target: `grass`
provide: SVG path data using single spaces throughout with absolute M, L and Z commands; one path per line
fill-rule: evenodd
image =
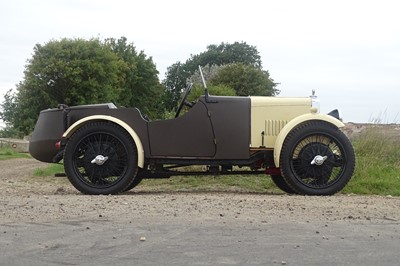
M 168 179 L 144 179 L 137 188 L 140 189 L 155 191 L 222 191 L 250 192 L 263 193 L 282 193 L 279 189 L 275 187 L 271 179 L 264 175 L 220 175 L 216 176 L 175 176 Z
M 13 148 L 5 147 L 0 147 L 0 160 L 14 159 L 17 158 L 31 158 L 29 154 L 25 153 L 19 153 L 12 149 Z
M 361 133 L 357 138 L 352 140 L 352 142 L 356 155 L 356 167 L 355 172 L 351 180 L 340 193 L 347 194 L 382 195 L 400 196 L 400 135 L 395 128 L 389 128 L 386 126 L 371 127 Z M 260 192 L 275 193 L 281 191 L 275 187 L 272 181 L 268 176 L 263 175 L 251 176 L 227 176 L 175 177 L 163 180 L 145 180 L 139 185 L 148 189 L 206 191 L 225 190 L 234 191 Z
M 50 164 L 46 167 L 38 168 L 34 170 L 34 176 L 42 177 L 53 176 L 57 173 L 64 173 L 64 168 L 62 164 Z
M 216 176 L 176 176 L 166 179 L 144 179 L 137 188 L 137 190 L 156 191 L 170 192 L 171 191 L 232 191 L 264 193 L 266 192 L 273 193 L 283 193 L 277 188 L 276 188 L 271 179 L 264 175 L 220 175 Z M 64 169 L 62 164 L 50 164 L 45 167 L 35 169 L 33 175 L 39 177 L 50 177 L 57 173 L 64 173 Z
M 384 127 L 369 127 L 352 141 L 356 154 L 356 169 L 352 179 L 342 191 L 343 194 L 352 194 L 385 195 L 400 196 L 400 134 L 393 131 L 389 131 Z M 144 179 L 136 190 L 157 191 L 234 191 L 264 193 L 282 193 L 275 186 L 270 178 L 264 175 L 229 175 L 225 176 L 177 176 L 167 179 Z M 54 176 L 55 173 L 63 173 L 63 165 L 49 164 L 48 167 L 36 169 L 33 175 L 44 177 Z M 26 158 L 30 155 L 17 153 L 11 149 L 0 148 L 0 160 L 15 158 Z
M 356 169 L 353 178 L 345 188 L 342 193 L 367 194 L 400 196 L 400 135 L 392 133 L 383 127 L 370 127 L 352 142 L 356 153 Z

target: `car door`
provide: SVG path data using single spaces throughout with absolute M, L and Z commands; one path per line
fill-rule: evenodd
M 209 114 L 205 105 L 202 101 L 198 101 L 187 113 L 177 118 L 168 120 L 153 121 L 148 123 L 149 140 L 151 157 L 163 157 L 186 158 L 210 158 L 214 157 L 216 150 L 215 138 Z
M 207 102 L 205 102 L 213 127 L 213 131 L 215 135 L 216 150 L 215 159 L 248 159 L 250 155 L 250 106 L 251 102 L 249 97 L 210 96 Z

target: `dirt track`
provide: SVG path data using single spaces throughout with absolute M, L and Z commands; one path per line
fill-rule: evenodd
M 42 178 L 32 176 L 34 169 L 46 165 L 31 159 L 16 159 L 12 160 L 0 161 L 0 202 L 1 223 L 30 222 L 48 222 L 75 219 L 108 219 L 122 221 L 127 221 L 139 217 L 145 217 L 149 220 L 163 218 L 163 219 L 198 220 L 216 219 L 216 221 L 231 220 L 259 223 L 273 223 L 285 221 L 311 222 L 316 221 L 355 221 L 380 222 L 389 221 L 396 222 L 400 221 L 400 197 L 340 195 L 328 197 L 318 197 L 279 195 L 228 192 L 198 193 L 189 193 L 152 192 L 141 189 L 139 184 L 137 189 L 123 195 L 113 196 L 90 196 L 82 195 L 69 184 L 66 178 L 54 177 Z
M 323 265 L 331 266 L 344 265 L 397 265 L 400 240 L 400 197 L 338 195 L 327 197 L 313 197 L 230 192 L 192 193 L 151 192 L 139 187 L 132 192 L 116 196 L 87 196 L 79 193 L 63 178 L 48 177 L 44 178 L 33 177 L 32 173 L 36 168 L 45 165 L 32 159 L 0 160 L 0 264 L 11 265 L 158 265 Z

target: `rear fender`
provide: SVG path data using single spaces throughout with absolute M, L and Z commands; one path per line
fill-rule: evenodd
M 74 132 L 89 122 L 96 121 L 109 121 L 119 125 L 127 131 L 135 142 L 138 154 L 138 166 L 141 168 L 145 167 L 144 166 L 144 151 L 142 143 L 139 137 L 135 131 L 127 124 L 121 120 L 117 118 L 111 116 L 103 115 L 92 115 L 94 116 L 89 116 L 81 119 L 72 124 L 64 133 L 62 137 L 67 138 L 71 137 Z
M 304 114 L 293 119 L 286 124 L 282 129 L 276 139 L 274 147 L 274 162 L 276 167 L 280 167 L 280 156 L 282 147 L 285 140 L 290 131 L 291 131 L 296 127 L 301 124 L 308 121 L 317 120 L 324 121 L 328 123 L 332 124 L 339 128 L 344 127 L 344 123 L 337 119 L 329 115 L 323 114 Z

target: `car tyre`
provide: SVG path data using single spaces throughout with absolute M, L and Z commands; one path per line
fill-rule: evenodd
M 284 192 L 290 194 L 296 194 L 296 191 L 291 188 L 286 182 L 284 178 L 280 175 L 271 175 L 271 178 L 275 185 Z
M 353 148 L 350 141 L 340 129 L 333 125 L 323 121 L 315 121 L 305 122 L 291 131 L 286 138 L 282 147 L 280 158 L 280 164 L 281 172 L 287 184 L 295 191 L 300 194 L 311 195 L 332 195 L 344 188 L 351 178 L 353 174 L 355 166 L 355 156 Z
M 131 137 L 124 129 L 113 123 L 100 121 L 88 123 L 76 131 L 67 142 L 64 154 L 64 167 L 68 178 L 72 185 L 81 192 L 85 194 L 116 194 L 125 191 L 129 186 L 135 182 L 135 178 L 138 170 L 137 161 L 137 151 L 135 143 Z
M 136 176 L 131 184 L 125 189 L 124 188 L 124 192 L 126 192 L 131 190 L 135 187 L 140 184 L 143 179 L 143 178 L 140 174 L 140 170 L 139 170 Z

